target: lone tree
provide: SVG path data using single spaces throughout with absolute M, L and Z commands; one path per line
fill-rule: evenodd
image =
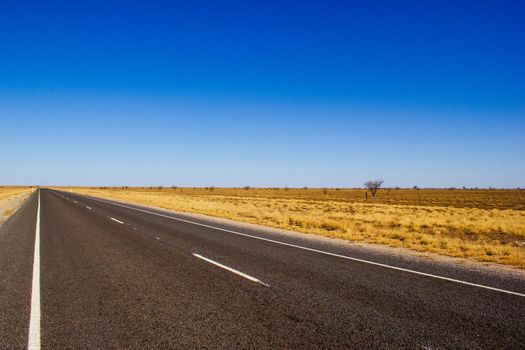
M 371 192 L 373 198 L 374 196 L 375 198 L 376 193 L 381 186 L 384 182 L 383 180 L 371 180 L 366 182 L 365 182 L 364 186 Z

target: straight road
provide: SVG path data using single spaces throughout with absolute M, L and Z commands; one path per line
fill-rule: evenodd
M 514 349 L 525 348 L 525 280 L 522 274 L 503 274 L 449 265 L 427 260 L 382 254 L 349 244 L 336 244 L 306 236 L 281 234 L 104 200 L 51 190 L 43 189 L 35 192 L 19 211 L 0 228 L 0 348 L 41 347 L 45 349 L 150 348 L 409 348 L 420 349 L 459 348 Z

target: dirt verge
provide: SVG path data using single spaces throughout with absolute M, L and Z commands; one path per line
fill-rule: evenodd
M 18 210 L 18 209 L 32 193 L 28 191 L 5 200 L 0 201 L 0 226 L 14 213 Z

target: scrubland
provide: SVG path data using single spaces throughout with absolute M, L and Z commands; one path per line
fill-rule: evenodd
M 285 229 L 354 241 L 380 244 L 457 257 L 516 266 L 525 269 L 525 190 L 404 189 L 381 189 L 375 198 L 365 197 L 365 190 L 353 189 L 211 188 L 74 188 L 74 192 L 161 207 L 172 210 L 204 214 Z

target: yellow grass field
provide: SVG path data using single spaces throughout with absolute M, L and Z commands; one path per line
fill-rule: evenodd
M 0 226 L 3 221 L 7 219 L 10 215 L 16 211 L 17 207 L 13 207 L 13 203 L 9 203 L 9 199 L 18 195 L 29 192 L 31 191 L 31 187 L 26 187 L 4 186 L 0 186 Z
M 326 189 L 198 188 L 73 188 L 75 192 L 159 207 L 172 210 L 197 213 L 313 234 L 360 242 L 374 243 L 451 256 L 509 265 L 525 268 L 525 190 L 519 190 L 397 189 L 381 189 L 375 198 L 365 197 L 365 191 L 357 189 Z
M 0 186 L 0 201 L 6 200 L 12 197 L 31 190 L 31 188 L 29 187 L 6 186 Z

